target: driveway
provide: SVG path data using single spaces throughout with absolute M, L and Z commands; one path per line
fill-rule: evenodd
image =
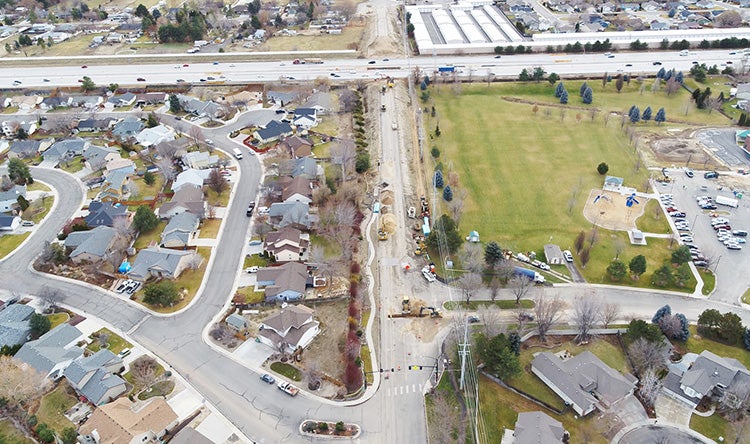
M 260 369 L 264 362 L 275 352 L 271 348 L 250 338 L 247 340 L 232 353 L 236 359 L 240 361 L 247 367 L 254 369 Z
M 611 406 L 610 411 L 614 412 L 624 425 L 633 424 L 648 419 L 648 416 L 641 403 L 632 395 L 630 395 Z
M 659 395 L 656 402 L 655 407 L 657 419 L 665 422 L 689 427 L 690 419 L 693 409 L 687 404 L 673 398 L 662 391 Z

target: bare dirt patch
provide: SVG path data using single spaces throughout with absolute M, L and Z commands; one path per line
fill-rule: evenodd
M 648 199 L 642 198 L 637 198 L 639 204 L 635 204 L 631 207 L 626 206 L 627 197 L 618 193 L 596 189 L 592 189 L 589 195 L 583 211 L 584 217 L 593 224 L 609 230 L 618 230 L 623 231 L 637 229 L 635 222 L 644 212 L 645 206 Z
M 689 160 L 691 164 L 702 165 L 706 165 L 706 168 L 714 168 L 720 165 L 708 152 L 702 143 L 689 137 L 687 133 L 683 132 L 672 137 L 655 134 L 645 134 L 641 136 L 641 140 L 646 143 L 640 145 L 644 147 L 641 151 L 644 156 L 648 158 L 647 164 L 680 164 Z

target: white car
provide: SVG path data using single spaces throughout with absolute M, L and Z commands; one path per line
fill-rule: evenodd
M 257 273 L 259 269 L 259 267 L 257 266 L 253 266 L 246 268 L 245 272 L 246 271 L 248 273 Z
M 431 272 L 429 267 L 427 266 L 426 266 L 421 269 L 423 275 L 428 282 L 431 283 L 436 281 L 436 277 L 434 273 Z
M 550 271 L 551 268 L 550 267 L 547 263 L 542 262 L 537 266 L 541 269 L 546 271 Z
M 564 250 L 563 253 L 563 255 L 566 261 L 569 262 L 573 262 L 573 258 L 572 253 L 568 250 Z

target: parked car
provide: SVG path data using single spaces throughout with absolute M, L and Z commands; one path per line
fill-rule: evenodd
M 712 171 L 704 173 L 704 178 L 707 179 L 719 178 L 719 173 L 715 171 Z
M 685 168 L 685 173 L 687 177 L 692 178 L 694 177 L 694 172 L 693 170 L 689 168 Z
M 708 204 L 701 205 L 701 209 L 708 210 L 716 210 L 717 208 L 717 206 L 711 203 L 706 203 Z
M 257 273 L 259 269 L 259 267 L 257 266 L 253 266 L 246 268 L 245 272 L 246 271 L 248 273 Z
M 705 268 L 708 267 L 708 262 L 704 260 L 694 260 L 693 262 L 696 267 L 701 267 Z
M 480 322 L 480 321 L 479 317 L 472 315 L 471 315 L 467 317 L 467 321 L 470 323 L 476 323 Z
M 35 225 L 34 221 L 28 220 L 24 220 L 21 222 L 21 226 L 24 227 L 32 227 Z
M 739 236 L 744 237 L 748 236 L 748 232 L 744 230 L 735 230 L 731 233 L 735 236 Z
M 572 253 L 568 250 L 564 250 L 563 253 L 563 255 L 566 261 L 569 262 L 573 262 L 573 258 Z
M 262 245 L 262 241 L 260 240 L 252 240 L 248 242 L 249 247 L 250 246 L 257 246 Z
M 686 217 L 686 213 L 682 212 L 673 212 L 669 214 L 671 216 L 669 217 L 678 218 L 682 218 Z
M 274 384 L 275 382 L 275 378 L 272 376 L 268 374 L 264 374 L 259 378 L 262 380 L 270 384 Z
M 735 243 L 733 243 L 726 246 L 726 247 L 731 250 L 741 250 L 742 248 L 739 244 Z
M 132 350 L 129 348 L 125 348 L 127 349 L 123 349 L 119 354 L 118 352 L 118 357 L 121 359 L 131 354 Z

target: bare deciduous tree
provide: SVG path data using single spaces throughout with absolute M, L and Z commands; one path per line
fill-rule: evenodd
M 601 323 L 604 328 L 608 328 L 610 324 L 614 322 L 620 314 L 620 306 L 617 304 L 612 302 L 608 302 L 603 305 L 601 312 Z
M 171 161 L 173 160 L 175 155 L 178 150 L 178 144 L 168 141 L 159 143 L 156 147 L 157 151 L 161 157 L 168 159 Z
M 38 372 L 31 366 L 21 361 L 10 356 L 0 356 L 0 398 L 7 401 L 6 407 L 11 415 L 18 419 L 25 416 L 26 410 L 29 406 L 34 404 L 46 391 L 49 387 L 51 382 L 46 376 Z
M 131 373 L 137 385 L 141 387 L 147 387 L 155 381 L 156 375 L 157 364 L 155 360 L 147 355 L 142 355 L 131 363 Z
M 342 181 L 345 182 L 351 173 L 357 155 L 354 143 L 350 140 L 344 140 L 337 145 L 332 147 L 331 150 L 332 163 L 336 165 L 340 165 L 342 173 Z
M 667 96 L 670 96 L 677 92 L 681 87 L 681 84 L 673 77 L 670 78 L 670 79 L 666 81 L 665 89 L 667 93 Z
M 227 189 L 229 185 L 225 176 L 221 174 L 217 168 L 213 168 L 209 174 L 208 181 L 208 185 L 210 189 L 217 193 L 217 195 L 221 195 Z
M 484 251 L 481 245 L 477 243 L 464 243 L 461 249 L 460 256 L 461 263 L 463 264 L 465 269 L 475 273 L 479 273 L 483 270 L 484 259 L 483 255 Z
M 546 342 L 546 335 L 553 325 L 557 323 L 562 315 L 563 311 L 566 306 L 565 302 L 559 298 L 559 294 L 552 297 L 545 296 L 541 291 L 535 299 L 534 313 L 536 317 L 537 331 L 542 342 Z
M 39 295 L 40 299 L 42 300 L 47 307 L 53 310 L 57 307 L 57 304 L 61 302 L 64 298 L 64 294 L 58 289 L 47 286 L 45 286 L 40 290 Z
M 651 342 L 643 338 L 638 338 L 628 346 L 628 351 L 631 357 L 634 367 L 635 372 L 639 375 L 643 374 L 649 370 L 662 370 L 666 365 L 668 357 L 668 350 L 666 344 L 660 341 Z
M 203 263 L 204 259 L 201 255 L 196 253 L 190 257 L 187 263 L 187 267 L 192 270 L 197 270 Z
M 490 299 L 494 302 L 498 296 L 501 285 L 500 279 L 496 277 L 492 277 L 488 285 L 488 287 L 490 291 Z
M 520 275 L 515 275 L 509 279 L 508 285 L 511 291 L 516 299 L 516 305 L 520 304 L 520 300 L 525 296 L 532 287 L 533 283 L 528 277 Z
M 647 408 L 653 408 L 657 398 L 661 390 L 662 383 L 655 370 L 653 369 L 648 369 L 640 376 L 639 385 L 639 394 Z
M 463 275 L 458 281 L 456 285 L 462 292 L 467 304 L 468 304 L 473 296 L 477 291 L 483 287 L 482 279 L 480 275 L 472 272 Z
M 191 139 L 196 147 L 199 147 L 200 143 L 205 139 L 202 129 L 199 127 L 192 124 L 188 132 L 188 135 Z
M 435 427 L 430 426 L 430 441 L 439 444 L 448 444 L 458 442 L 463 442 L 466 440 L 461 436 L 454 435 L 458 430 L 458 435 L 464 435 L 460 432 L 465 428 L 460 426 L 461 422 L 460 411 L 455 408 L 443 391 L 435 391 L 431 396 L 432 400 L 431 407 L 431 413 L 434 418 L 439 418 L 435 423 Z
M 668 314 L 670 315 L 665 315 L 658 320 L 658 324 L 665 336 L 672 338 L 679 337 L 683 329 L 682 327 L 682 323 L 678 317 L 673 314 Z
M 580 297 L 576 298 L 574 306 L 573 319 L 577 329 L 576 342 L 580 343 L 589 341 L 592 335 L 591 331 L 597 323 L 601 315 L 601 306 L 600 302 L 589 295 L 585 295 Z
M 100 348 L 107 348 L 107 342 L 109 338 L 109 334 L 103 332 L 99 334 L 97 338 L 99 343 Z
M 460 225 L 460 221 L 464 211 L 464 208 L 467 195 L 467 191 L 462 188 L 456 188 L 453 185 L 453 200 L 447 204 L 452 217 L 457 226 Z
M 503 325 L 501 322 L 501 310 L 495 304 L 483 304 L 478 307 L 477 314 L 482 322 L 485 336 L 489 338 L 494 337 L 504 330 Z
M 175 174 L 172 163 L 169 159 L 163 158 L 156 161 L 156 165 L 164 176 L 166 181 L 170 181 L 174 179 Z
M 333 240 L 341 247 L 343 260 L 348 263 L 352 255 L 353 245 L 356 240 L 353 236 L 357 212 L 354 202 L 347 199 L 337 199 L 335 200 L 329 200 L 319 211 L 319 225 L 324 233 Z

